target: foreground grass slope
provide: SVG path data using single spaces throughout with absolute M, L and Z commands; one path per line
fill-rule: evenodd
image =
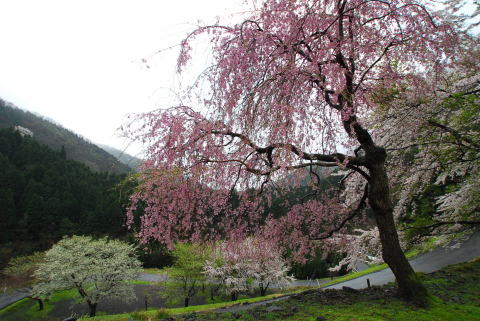
M 94 318 L 84 318 L 83 321 L 102 320 L 127 321 L 140 320 L 195 320 L 199 321 L 208 320 L 300 320 L 308 321 L 323 320 L 388 320 L 409 321 L 416 320 L 435 321 L 480 320 L 480 258 L 467 263 L 451 266 L 434 273 L 421 276 L 430 293 L 430 305 L 429 309 L 417 308 L 405 303 L 395 296 L 396 290 L 393 284 L 380 287 L 374 287 L 360 291 L 312 290 L 296 294 L 287 299 L 244 311 L 217 312 L 209 310 L 221 305 L 192 307 L 188 310 L 180 309 L 141 312 L 112 316 L 102 316 Z
M 179 321 L 190 320 L 296 320 L 314 321 L 319 320 L 386 320 L 404 321 L 419 320 L 431 321 L 456 320 L 480 320 L 480 258 L 470 262 L 451 266 L 431 274 L 425 274 L 421 276 L 431 295 L 429 309 L 422 309 L 413 307 L 398 299 L 395 294 L 395 288 L 393 284 L 382 287 L 374 287 L 360 291 L 310 290 L 294 294 L 290 298 L 256 307 L 243 311 L 220 312 L 216 309 L 232 305 L 243 307 L 246 301 L 251 303 L 265 298 L 260 298 L 239 300 L 235 303 L 229 302 L 184 308 L 152 310 L 114 315 L 100 315 L 94 318 L 81 318 L 82 321 L 124 321 L 147 320 L 154 321 L 167 319 Z M 53 321 L 57 319 L 48 316 L 51 305 L 47 304 L 46 311 L 38 312 L 36 303 L 32 300 L 26 299 L 0 311 L 0 320 L 20 320 L 19 315 L 27 316 L 26 320 L 46 320 Z M 50 301 L 52 305 L 60 299 L 70 297 L 74 294 L 67 291 L 58 294 Z M 273 294 L 270 298 L 278 296 Z

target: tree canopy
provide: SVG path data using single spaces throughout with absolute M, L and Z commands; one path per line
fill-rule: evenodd
M 95 240 L 90 237 L 78 236 L 64 238 L 46 252 L 44 262 L 40 264 L 34 275 L 38 282 L 34 287 L 33 292 L 37 297 L 47 298 L 53 291 L 74 288 L 78 291 L 82 302 L 86 302 L 90 309 L 90 316 L 95 316 L 97 304 L 103 298 L 117 297 L 123 300 L 129 300 L 134 298 L 133 285 L 125 281 L 134 279 L 141 271 L 141 263 L 136 259 L 134 247 L 126 243 L 116 240 L 99 239 Z
M 5 245 L 0 257 L 7 257 L 1 262 L 8 263 L 8 257 L 13 255 L 30 254 L 30 250 L 46 250 L 64 235 L 85 234 L 100 236 L 109 235 L 115 237 L 124 236 L 127 232 L 124 226 L 124 209 L 128 200 L 128 192 L 123 192 L 119 186 L 127 176 L 104 173 L 94 173 L 84 165 L 75 161 L 66 159 L 62 155 L 62 150 L 56 151 L 38 143 L 35 138 L 21 137 L 17 132 L 4 128 L 0 133 L 0 165 L 3 169 L 0 173 L 0 205 L 3 209 L 0 213 L 0 244 Z
M 374 92 L 408 77 L 413 85 L 417 81 L 412 74 L 420 72 L 438 72 L 450 65 L 456 47 L 457 33 L 447 21 L 419 1 L 311 0 L 283 1 L 267 0 L 242 21 L 234 25 L 216 25 L 200 27 L 187 36 L 182 43 L 177 69 L 181 73 L 187 66 L 198 35 L 210 35 L 214 64 L 201 74 L 195 91 L 182 93 L 192 104 L 185 103 L 138 116 L 145 124 L 130 134 L 149 143 L 148 158 L 140 190 L 132 198 L 132 210 L 141 202 L 146 203 L 140 236 L 145 240 L 153 238 L 166 243 L 172 242 L 172 238 L 209 239 L 234 235 L 238 237 L 258 232 L 266 225 L 264 236 L 280 241 L 289 240 L 297 252 L 304 253 L 317 241 L 330 238 L 325 244 L 346 241 L 338 232 L 359 215 L 368 203 L 374 214 L 382 246 L 382 256 L 392 269 L 398 281 L 400 294 L 405 298 L 425 302 L 425 290 L 416 278 L 400 247 L 393 219 L 388 177 L 385 169 L 386 151 L 376 143 L 370 129 L 361 122 L 364 116 L 377 106 L 372 98 Z M 264 223 L 264 218 L 259 215 L 261 203 L 257 193 L 278 188 L 278 182 L 286 177 L 294 179 L 293 171 L 320 167 L 340 167 L 363 177 L 357 196 L 344 203 L 336 203 L 324 196 L 305 202 L 282 218 Z M 173 233 L 175 224 L 180 224 L 192 232 L 188 235 Z M 229 199 L 234 190 L 240 200 L 234 205 Z M 293 226 L 286 236 L 282 228 L 286 226 Z M 172 169 L 177 171 L 177 177 L 171 177 Z M 313 186 L 316 181 L 315 175 L 311 175 Z

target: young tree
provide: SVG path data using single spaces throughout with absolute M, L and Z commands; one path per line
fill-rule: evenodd
M 104 298 L 117 297 L 124 300 L 134 299 L 133 285 L 126 282 L 135 278 L 141 271 L 141 263 L 136 259 L 134 247 L 121 241 L 102 239 L 95 240 L 90 237 L 80 236 L 75 236 L 68 238 L 64 238 L 45 253 L 45 260 L 34 273 L 38 283 L 34 285 L 33 293 L 43 298 L 58 290 L 73 288 L 77 289 L 82 301 L 88 304 L 90 311 L 90 316 L 95 316 L 98 302 Z
M 293 277 L 288 276 L 289 266 L 282 257 L 279 248 L 266 240 L 262 240 L 253 238 L 248 238 L 242 241 L 231 241 L 222 243 L 215 248 L 213 252 L 214 254 L 211 260 L 207 260 L 204 267 L 204 272 L 209 278 L 222 283 L 225 287 L 227 293 L 231 295 L 232 300 L 237 300 L 238 294 L 249 290 L 252 281 L 255 283 L 260 291 L 260 295 L 264 296 L 271 285 L 276 285 L 282 287 L 288 285 L 293 279 Z
M 267 0 L 243 22 L 230 26 L 216 25 L 198 28 L 183 41 L 177 69 L 182 72 L 189 60 L 195 37 L 210 34 L 215 63 L 201 75 L 202 86 L 198 85 L 201 97 L 192 108 L 184 104 L 138 116 L 145 122 L 139 131 L 130 134 L 150 144 L 145 168 L 158 171 L 174 167 L 183 169 L 183 177 L 193 182 L 191 186 L 208 186 L 222 192 L 235 190 L 239 192 L 242 210 L 228 209 L 229 199 L 220 197 L 210 204 L 215 213 L 233 211 L 227 216 L 232 222 L 227 231 L 236 235 L 252 233 L 261 222 L 258 217 L 258 201 L 252 197 L 251 189 L 265 190 L 286 173 L 305 168 L 341 167 L 361 175 L 364 181 L 362 196 L 352 203 L 352 212 L 345 206 L 334 213 L 315 199 L 305 203 L 309 210 L 297 209 L 286 216 L 295 222 L 303 220 L 304 224 L 292 230 L 298 240 L 304 240 L 303 248 L 333 235 L 359 214 L 367 202 L 373 211 L 381 242 L 383 258 L 395 274 L 400 294 L 405 299 L 425 304 L 426 290 L 416 277 L 401 249 L 392 213 L 393 209 L 385 164 L 387 152 L 375 142 L 368 128 L 362 124 L 361 118 L 377 105 L 370 98 L 376 88 L 389 86 L 417 70 L 440 70 L 454 53 L 457 38 L 455 32 L 444 20 L 418 1 L 312 0 Z M 155 179 L 147 180 L 145 189 L 132 197 L 133 207 L 143 199 L 147 204 L 142 232 L 143 236 L 168 235 L 168 231 L 159 231 L 158 226 L 180 208 L 170 209 L 156 195 L 170 193 L 168 198 L 181 197 L 181 210 L 194 207 L 195 200 L 182 198 L 182 194 L 171 194 L 169 188 L 156 183 Z M 208 216 L 194 210 L 185 222 L 207 227 Z M 354 154 L 339 153 L 341 144 L 346 149 L 355 150 Z M 326 222 L 334 226 L 325 229 Z M 289 224 L 276 224 L 280 228 Z
M 205 261 L 210 257 L 210 250 L 208 247 L 198 244 L 188 244 L 178 243 L 172 253 L 174 257 L 175 261 L 172 267 L 169 271 L 169 276 L 176 281 L 180 281 L 180 287 L 173 284 L 173 290 L 180 288 L 181 292 L 184 298 L 184 306 L 188 308 L 190 300 L 198 291 L 200 286 L 205 279 L 202 269 Z

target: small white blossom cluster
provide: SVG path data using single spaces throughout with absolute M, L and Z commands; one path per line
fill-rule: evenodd
M 463 231 L 468 225 L 455 224 L 455 222 L 479 221 L 480 197 L 480 102 L 478 95 L 480 88 L 480 74 L 468 75 L 458 80 L 458 73 L 446 80 L 443 88 L 430 89 L 430 95 L 409 95 L 401 93 L 383 109 L 383 113 L 375 113 L 372 123 L 381 124 L 376 133 L 379 140 L 389 153 L 388 167 L 395 201 L 394 213 L 397 220 L 401 222 L 406 213 L 415 216 L 419 210 L 417 202 L 432 186 L 438 186 L 443 192 L 435 197 L 433 204 L 434 212 L 430 222 L 450 222 L 435 228 L 435 234 L 442 235 Z
M 332 272 L 338 272 L 342 267 L 346 266 L 347 270 L 356 270 L 357 262 L 363 262 L 369 264 L 373 264 L 382 262 L 380 236 L 377 228 L 374 228 L 370 230 L 355 229 L 352 234 L 345 235 L 347 242 L 341 242 L 344 246 L 338 249 L 347 255 L 335 266 L 329 269 Z
M 33 293 L 35 297 L 46 299 L 55 291 L 72 288 L 76 288 L 81 296 L 80 301 L 87 302 L 90 308 L 95 310 L 96 304 L 103 298 L 117 298 L 128 301 L 136 298 L 133 289 L 133 285 L 124 281 L 134 279 L 141 271 L 141 264 L 135 256 L 135 247 L 126 243 L 116 240 L 107 240 L 106 238 L 95 240 L 90 237 L 80 236 L 74 236 L 61 240 L 45 253 L 45 260 L 39 266 L 34 275 L 37 281 L 33 288 Z
M 226 242 L 222 243 L 214 249 L 212 260 L 207 260 L 204 267 L 204 272 L 211 280 L 222 283 L 225 287 L 226 292 L 230 294 L 246 292 L 251 290 L 252 286 L 256 284 L 260 290 L 263 296 L 270 285 L 275 285 L 282 288 L 286 286 L 295 279 L 287 274 L 290 268 L 281 255 L 277 248 L 267 242 L 252 238 L 248 238 L 241 242 Z

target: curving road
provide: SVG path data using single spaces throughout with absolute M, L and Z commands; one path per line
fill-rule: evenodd
M 440 247 L 409 260 L 414 270 L 418 272 L 430 273 L 449 265 L 465 262 L 480 256 L 480 231 L 470 236 L 465 242 L 455 241 L 444 247 Z M 340 289 L 344 286 L 357 289 L 367 288 L 367 279 L 370 279 L 370 285 L 382 285 L 391 282 L 395 280 L 394 276 L 390 269 L 386 269 L 372 273 L 350 280 L 322 288 L 325 289 Z M 218 309 L 217 312 L 236 312 L 253 308 L 253 307 L 285 299 L 291 296 L 287 295 L 282 297 L 253 303 L 245 305 L 235 305 L 230 307 Z
M 421 272 L 428 273 L 436 271 L 446 266 L 459 263 L 465 262 L 480 256 L 480 232 L 472 234 L 469 239 L 462 243 L 456 242 L 455 241 L 444 247 L 440 247 L 426 253 L 420 255 L 410 260 L 411 265 L 416 272 Z M 395 280 L 393 273 L 388 267 L 386 269 L 366 275 L 351 280 L 325 287 L 328 289 L 341 289 L 344 285 L 356 289 L 367 288 L 367 279 L 370 279 L 371 285 L 382 285 L 391 282 Z
M 409 261 L 416 272 L 422 272 L 429 273 L 440 269 L 445 266 L 464 262 L 480 256 L 480 232 L 477 232 L 464 242 L 460 243 L 452 243 L 445 247 L 440 247 L 426 253 L 420 255 Z M 325 287 L 328 289 L 340 289 L 345 286 L 358 289 L 367 287 L 367 279 L 370 280 L 371 285 L 382 285 L 394 281 L 394 276 L 390 269 L 389 268 L 357 278 L 351 280 Z M 29 295 L 30 289 L 25 288 L 0 295 L 0 309 L 1 309 L 22 299 Z M 165 281 L 167 276 L 163 275 L 142 273 L 138 279 L 151 282 Z M 306 285 L 322 285 L 315 283 L 318 281 L 310 280 L 297 280 L 291 286 Z M 241 306 L 247 309 L 253 306 L 251 305 Z M 263 304 L 272 300 L 259 302 L 258 304 Z
M 3 308 L 16 302 L 29 296 L 30 294 L 31 289 L 29 288 L 22 288 L 10 292 L 1 294 L 0 297 L 0 309 L 4 309 Z

